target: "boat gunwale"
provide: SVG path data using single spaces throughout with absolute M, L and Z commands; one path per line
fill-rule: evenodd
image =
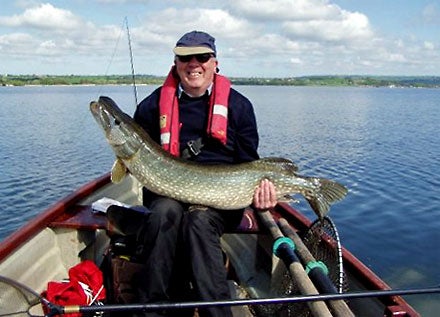
M 0 242 L 0 263 L 16 249 L 31 239 L 39 232 L 50 225 L 53 220 L 67 211 L 80 201 L 88 196 L 92 193 L 108 184 L 110 181 L 110 173 L 107 173 L 85 184 L 64 198 L 56 202 L 32 219 L 19 228 Z

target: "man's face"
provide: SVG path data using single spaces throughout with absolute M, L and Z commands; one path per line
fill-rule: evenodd
M 181 57 L 176 56 L 175 60 L 176 70 L 181 82 L 183 89 L 192 96 L 200 96 L 204 94 L 213 81 L 214 76 L 218 63 L 217 59 L 210 54 L 198 54 L 198 56 L 193 55 Z

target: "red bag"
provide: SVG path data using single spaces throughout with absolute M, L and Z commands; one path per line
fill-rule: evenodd
M 51 302 L 60 306 L 79 305 L 83 305 L 81 306 L 96 304 L 105 299 L 106 293 L 103 283 L 103 275 L 99 268 L 91 260 L 86 260 L 69 269 L 69 280 L 61 282 L 49 282 L 47 288 L 43 295 L 45 297 Z M 83 315 L 80 313 L 72 313 L 65 316 L 74 317 L 79 317 Z M 46 315 L 47 313 L 47 307 L 43 307 Z
M 73 267 L 69 271 L 69 277 L 71 282 L 79 284 L 83 283 L 87 285 L 92 292 L 93 298 L 96 300 L 104 300 L 106 297 L 106 293 L 103 284 L 103 275 L 101 271 L 95 264 L 95 263 L 89 260 L 86 260 Z M 91 306 L 92 302 L 86 304 Z

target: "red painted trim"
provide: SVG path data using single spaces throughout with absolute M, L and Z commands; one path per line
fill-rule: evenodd
M 47 209 L 30 221 L 0 242 L 0 262 L 21 245 L 30 239 L 40 231 L 49 225 L 51 221 L 58 217 L 69 209 L 73 207 L 76 203 L 85 198 L 98 189 L 102 187 L 110 182 L 110 174 L 106 174 L 88 183 L 63 199 L 59 201 Z

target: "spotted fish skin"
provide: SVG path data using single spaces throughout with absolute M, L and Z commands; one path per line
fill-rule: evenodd
M 121 110 L 111 98 L 101 96 L 98 101 L 91 101 L 90 108 L 92 115 L 103 130 L 107 140 L 117 158 L 112 173 L 112 180 L 120 180 L 128 170 L 141 184 L 153 192 L 187 203 L 212 207 L 221 210 L 231 210 L 243 208 L 251 205 L 255 190 L 263 179 L 268 179 L 274 184 L 279 200 L 283 200 L 287 197 L 298 193 L 304 196 L 318 217 L 323 217 L 328 213 L 331 204 L 345 197 L 347 190 L 344 186 L 327 179 L 297 175 L 297 167 L 292 161 L 282 158 L 263 158 L 252 162 L 230 165 L 205 165 L 177 158 L 165 151 L 128 115 Z

